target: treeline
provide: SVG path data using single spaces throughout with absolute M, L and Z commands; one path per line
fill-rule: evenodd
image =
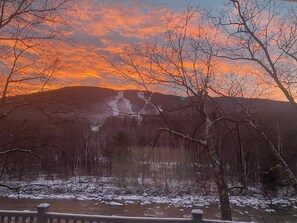
M 0 174 L 1 180 L 28 180 L 35 179 L 41 176 L 64 178 L 75 176 L 113 177 L 121 187 L 128 184 L 156 185 L 168 188 L 172 185 L 181 184 L 192 185 L 208 192 L 214 179 L 210 161 L 206 151 L 195 143 L 187 141 L 168 133 L 158 131 L 159 127 L 166 126 L 168 121 L 172 128 L 186 133 L 186 135 L 201 134 L 198 127 L 193 134 L 193 126 L 199 126 L 199 116 L 192 115 L 190 110 L 181 110 L 177 109 L 164 112 L 165 117 L 152 116 L 142 117 L 132 116 L 108 117 L 103 125 L 94 127 L 87 118 L 78 117 L 53 112 L 50 117 L 43 111 L 27 106 L 26 109 L 18 109 L 1 121 L 0 135 L 1 155 Z M 264 187 L 275 192 L 278 187 L 289 186 L 288 181 L 274 159 L 265 142 L 246 124 L 238 111 L 232 109 L 232 117 L 239 121 L 235 123 L 220 123 L 215 129 L 217 150 L 221 158 L 229 185 L 235 188 L 246 189 L 250 187 Z M 272 110 L 264 107 L 258 110 L 255 116 L 278 147 L 278 149 L 292 170 L 297 174 L 296 155 L 295 147 L 297 131 L 295 127 L 296 115 L 288 110 L 284 113 L 277 109 Z M 210 115 L 216 116 L 216 111 Z

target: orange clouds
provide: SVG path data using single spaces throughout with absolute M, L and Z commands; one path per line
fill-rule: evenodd
M 114 87 L 122 85 L 120 79 L 122 78 L 107 74 L 106 63 L 98 54 L 100 52 L 119 53 L 123 51 L 124 46 L 128 43 L 135 43 L 147 37 L 155 35 L 164 31 L 163 22 L 164 15 L 170 10 L 163 7 L 158 7 L 144 1 L 98 1 L 93 0 L 89 1 L 77 1 L 73 11 L 71 11 L 69 21 L 71 29 L 67 36 L 71 40 L 69 44 L 57 45 L 58 54 L 62 62 L 60 71 L 56 79 L 55 84 L 63 86 L 73 84 L 77 85 L 82 84 L 102 86 L 111 86 L 114 82 Z
M 165 40 L 158 38 L 168 30 L 181 29 L 186 18 L 184 13 L 180 12 L 176 12 L 157 1 L 135 0 L 126 0 L 112 1 L 96 0 L 82 1 L 76 0 L 73 10 L 69 10 L 67 33 L 65 31 L 67 42 L 56 41 L 49 52 L 58 58 L 60 62 L 54 81 L 48 87 L 48 89 L 75 85 L 86 85 L 108 87 L 120 89 L 137 87 L 118 74 L 108 65 L 102 56 L 106 56 L 110 55 L 117 57 L 118 54 L 127 53 L 126 46 L 132 44 L 143 44 L 147 40 L 152 40 L 156 37 L 156 42 L 160 43 Z M 208 41 L 221 46 L 235 43 L 229 40 L 227 35 L 223 34 L 216 28 L 206 21 L 201 20 L 199 12 L 194 14 L 191 23 L 187 24 L 187 37 L 200 38 L 206 38 L 204 44 Z M 194 62 L 193 51 L 191 44 L 188 44 L 185 54 L 185 59 L 182 64 L 178 64 L 178 66 L 183 66 L 194 80 L 195 75 L 193 71 L 195 66 L 202 71 L 206 69 L 203 63 Z M 224 74 L 231 74 L 236 69 L 233 61 L 221 60 L 216 62 L 215 71 L 219 78 L 223 79 Z M 252 69 L 250 64 L 236 62 L 242 71 L 238 73 L 239 77 L 243 77 L 247 74 L 259 72 Z M 140 65 L 147 70 L 151 69 L 149 62 L 142 57 L 138 58 L 133 58 L 136 64 Z M 137 77 L 137 73 L 122 63 L 118 68 L 126 72 L 127 76 L 133 77 Z M 154 66 L 154 72 L 162 72 L 161 68 Z M 172 71 L 177 72 L 177 67 L 171 66 Z M 162 50 L 170 54 L 170 50 L 163 48 Z M 166 67 L 166 62 L 162 61 L 162 66 Z M 38 89 L 37 84 L 31 89 Z M 177 54 L 175 59 L 179 60 Z M 171 19 L 168 25 L 168 18 Z M 203 30 L 198 26 L 203 26 Z M 202 53 L 200 56 L 205 57 Z
M 169 10 L 165 8 L 155 7 L 142 1 L 114 1 L 106 2 L 100 1 L 100 2 L 92 0 L 92 1 L 78 3 L 77 14 L 78 16 L 75 22 L 84 31 L 94 36 L 101 37 L 108 35 L 112 35 L 115 33 L 123 37 L 142 38 L 150 35 L 154 35 L 162 31 L 160 26 L 162 22 L 164 14 Z

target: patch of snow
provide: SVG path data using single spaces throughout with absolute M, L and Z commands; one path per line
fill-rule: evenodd
M 163 111 L 161 107 L 156 106 L 155 104 L 151 103 L 151 97 L 152 99 L 151 95 L 148 100 L 147 98 L 146 100 L 144 92 L 137 92 L 137 94 L 138 98 L 139 98 L 145 102 L 144 106 L 138 111 L 139 122 L 140 121 L 142 120 L 142 116 L 143 116 L 149 113 L 147 107 L 149 105 L 153 106 L 154 109 L 157 114 L 158 114 Z
M 271 213 L 276 212 L 274 209 L 265 209 L 265 211 Z
M 113 206 L 123 206 L 123 204 L 122 203 L 116 202 L 113 201 L 113 202 L 108 203 Z
M 144 92 L 137 92 L 137 96 L 144 101 L 146 101 L 146 99 L 144 95 Z
M 111 111 L 112 116 L 129 115 L 134 115 L 131 102 L 128 99 L 124 98 L 124 92 L 118 92 L 118 94 L 114 99 L 109 102 L 108 103 L 109 106 Z
M 98 132 L 100 127 L 98 126 L 91 126 L 91 131 L 96 132 Z

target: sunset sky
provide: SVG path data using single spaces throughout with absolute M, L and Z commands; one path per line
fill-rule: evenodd
M 55 83 L 63 86 L 76 85 L 85 85 L 124 88 L 127 84 L 126 82 L 112 74 L 104 72 L 102 68 L 104 65 L 97 53 L 101 51 L 118 52 L 125 43 L 128 43 L 140 41 L 148 37 L 157 35 L 165 31 L 162 25 L 164 21 L 164 16 L 169 13 L 185 9 L 188 0 L 161 0 L 159 1 L 151 0 L 91 0 L 89 1 L 77 1 L 74 8 L 70 13 L 71 18 L 69 22 L 70 25 L 67 44 L 63 42 L 63 47 L 59 47 L 59 55 L 62 61 L 62 67 L 57 77 Z M 196 2 L 214 10 L 220 9 L 222 2 L 221 0 L 217 0 L 203 1 L 201 0 Z
M 188 1 L 183 0 L 99 0 L 79 1 L 77 0 L 70 14 L 68 33 L 67 37 L 68 41 L 59 45 L 59 56 L 62 62 L 62 66 L 57 76 L 53 86 L 86 85 L 107 87 L 120 88 L 125 88 L 128 84 L 120 78 L 103 70 L 104 64 L 97 53 L 102 51 L 113 52 L 119 52 L 125 43 L 131 43 L 140 41 L 151 36 L 155 36 L 165 31 L 162 25 L 166 14 L 185 9 L 186 5 Z M 224 0 L 211 0 L 205 1 L 201 0 L 199 1 L 193 1 L 194 5 L 198 3 L 203 6 L 211 9 L 215 12 L 222 8 Z
M 101 55 L 115 55 L 123 51 L 124 47 L 129 44 L 140 43 L 148 39 L 155 39 L 160 40 L 160 36 L 166 31 L 166 17 L 184 11 L 189 3 L 193 6 L 199 5 L 204 8 L 211 10 L 214 15 L 227 12 L 231 15 L 234 8 L 232 4 L 229 11 L 224 9 L 229 1 L 223 0 L 210 0 L 206 1 L 200 0 L 91 0 L 86 1 L 74 0 L 70 8 L 67 12 L 63 11 L 62 17 L 66 19 L 66 24 L 63 25 L 64 33 L 60 39 L 50 39 L 47 43 L 51 42 L 54 47 L 45 48 L 42 43 L 39 49 L 41 53 L 29 51 L 20 64 L 21 72 L 16 72 L 15 79 L 11 78 L 8 95 L 20 94 L 19 83 L 23 84 L 21 93 L 25 93 L 41 90 L 40 84 L 36 84 L 36 79 L 30 82 L 31 74 L 34 72 L 29 69 L 32 65 L 38 73 L 41 69 L 38 70 L 33 55 L 44 55 L 45 62 L 39 59 L 39 66 L 43 67 L 53 61 L 59 61 L 59 68 L 55 74 L 54 79 L 43 89 L 52 89 L 67 86 L 96 86 L 120 89 L 135 88 L 135 86 L 122 77 L 112 72 L 108 67 L 106 62 Z M 12 49 L 15 41 L 2 41 L 3 47 L 9 49 L 10 54 L 2 55 L 4 59 L 0 64 L 0 70 L 4 71 L 5 75 L 0 76 L 0 81 L 6 83 L 6 78 L 11 70 L 15 56 Z M 52 29 L 56 28 L 55 23 L 59 30 L 61 23 L 56 23 L 48 19 L 48 24 L 44 24 L 47 28 L 40 26 L 33 35 L 38 35 Z M 233 68 L 234 63 L 226 60 L 220 66 L 220 74 L 230 74 Z M 10 35 L 15 28 L 13 24 L 12 26 L 2 30 L 1 36 Z M 198 24 L 195 22 L 199 21 L 198 16 L 194 18 L 195 24 L 191 24 L 191 32 L 197 30 Z M 208 32 L 208 36 L 212 36 L 214 31 L 218 28 L 209 28 L 209 26 L 203 25 Z M 28 76 L 21 76 L 21 78 L 26 77 L 30 81 L 16 81 L 19 74 Z M 277 2 L 284 2 L 296 5 L 297 0 L 284 1 L 282 0 L 274 0 Z M 17 47 L 18 51 L 27 46 L 19 41 Z M 249 69 L 249 63 L 240 64 L 242 69 L 245 68 Z M 222 42 L 228 35 L 223 34 L 217 42 Z M 25 29 L 30 32 L 30 27 Z M 22 72 L 24 67 L 27 72 Z M 194 64 L 190 64 L 192 69 Z M 4 84 L 0 85 L 3 89 Z

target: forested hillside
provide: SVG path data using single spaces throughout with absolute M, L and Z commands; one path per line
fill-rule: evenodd
M 209 192 L 214 179 L 207 151 L 193 141 L 186 138 L 203 134 L 200 129 L 200 118 L 190 105 L 192 99 L 150 92 L 128 91 L 121 92 L 109 89 L 90 87 L 70 87 L 52 91 L 8 98 L 8 105 L 1 108 L 0 114 L 1 118 L 0 137 L 1 152 L 0 177 L 1 182 L 17 180 L 33 180 L 40 177 L 57 178 L 65 178 L 76 176 L 113 177 L 120 186 L 138 183 L 145 185 L 152 184 L 167 188 L 176 183 L 192 185 L 202 191 Z M 226 98 L 216 98 L 208 100 L 207 105 L 212 117 L 223 115 L 235 121 L 219 123 L 215 130 L 217 148 L 222 160 L 230 188 L 245 190 L 254 187 L 261 188 L 274 193 L 278 188 L 289 187 L 289 183 L 282 170 L 274 159 L 264 140 L 247 124 L 247 120 L 242 110 L 242 105 L 249 109 L 256 121 L 261 124 L 291 169 L 297 174 L 296 157 L 297 115 L 288 103 L 259 99 L 239 99 L 241 105 L 233 100 Z M 173 130 L 186 133 L 181 137 L 159 130 L 169 126 Z

